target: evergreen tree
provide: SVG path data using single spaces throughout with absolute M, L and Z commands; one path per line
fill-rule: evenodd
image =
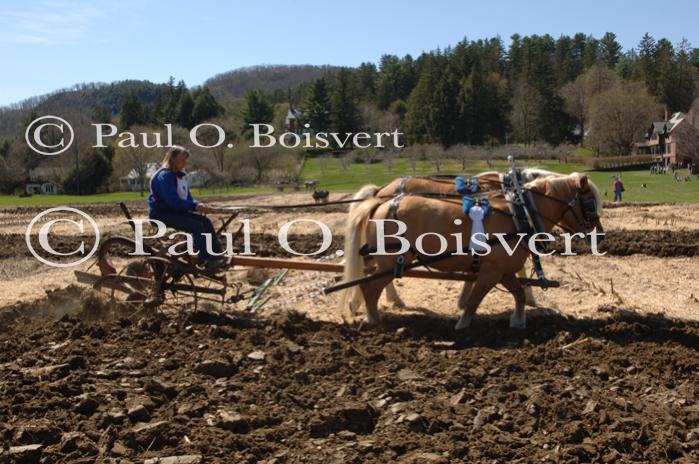
M 658 56 L 660 66 L 658 87 L 661 94 L 660 99 L 666 106 L 671 113 L 679 111 L 685 112 L 689 110 L 693 102 L 697 95 L 697 84 L 699 81 L 699 73 L 695 67 L 691 64 L 690 59 L 691 47 L 685 38 L 678 46 L 678 49 L 669 62 L 666 62 L 665 50 L 667 46 L 659 41 Z
M 66 193 L 73 194 L 93 194 L 98 192 L 99 188 L 105 184 L 113 170 L 111 162 L 114 154 L 114 149 L 111 145 L 103 148 L 97 148 L 90 151 L 81 161 L 79 167 L 79 171 L 74 167 L 71 169 L 61 183 Z M 78 178 L 80 191 L 78 193 Z
M 599 42 L 594 38 L 590 36 L 587 39 L 584 51 L 583 58 L 583 69 L 585 70 L 589 68 L 597 63 L 599 58 Z
M 621 57 L 622 48 L 616 38 L 615 34 L 611 32 L 608 32 L 601 38 L 599 43 L 600 47 L 599 51 L 600 57 L 607 67 L 614 70 Z
M 194 105 L 192 97 L 188 90 L 186 90 L 180 94 L 180 98 L 177 105 L 177 114 L 176 123 L 181 126 L 190 130 L 193 126 L 192 121 L 192 112 Z
M 195 92 L 193 99 L 193 107 L 191 113 L 191 121 L 192 127 L 206 120 L 220 116 L 224 113 L 224 108 L 220 105 L 217 102 L 207 87 L 203 87 Z
M 506 86 L 498 74 L 492 73 L 488 76 L 484 76 L 479 66 L 475 66 L 468 77 L 462 81 L 460 100 L 460 125 L 458 137 L 458 141 L 468 144 L 482 144 L 489 140 L 499 140 L 504 138 L 504 134 L 507 124 L 507 102 Z
M 456 143 L 457 139 L 456 124 L 459 118 L 459 106 L 457 98 L 459 93 L 459 87 L 456 72 L 451 65 L 446 64 L 443 68 L 438 84 L 435 88 L 431 106 L 432 112 L 431 118 L 433 122 L 432 127 L 432 136 L 433 140 L 439 143 L 444 147 L 448 147 Z
M 348 132 L 355 132 L 359 130 L 361 121 L 357 104 L 357 99 L 355 87 L 352 78 L 352 74 L 348 68 L 342 68 L 336 76 L 330 100 L 331 114 L 331 126 L 332 130 L 342 134 Z
M 133 90 L 129 90 L 123 97 L 120 105 L 121 125 L 122 129 L 126 130 L 135 124 L 140 124 L 144 122 L 144 109 L 142 104 L 136 95 Z
M 175 123 L 177 118 L 177 108 L 180 98 L 181 89 L 178 89 L 175 85 L 175 77 L 170 76 L 163 96 L 160 114 L 158 115 L 163 123 Z
M 111 110 L 104 105 L 100 105 L 93 108 L 92 117 L 92 123 L 102 123 L 106 124 L 111 122 Z
M 317 132 L 329 130 L 330 124 L 330 104 L 328 84 L 326 78 L 322 77 L 313 81 L 311 87 L 309 96 L 304 103 L 303 112 L 306 119 L 311 128 Z
M 647 33 L 642 38 L 638 46 L 638 69 L 640 77 L 645 83 L 647 90 L 653 95 L 657 95 L 657 73 L 655 68 L 656 48 L 656 42 L 654 38 Z
M 379 74 L 377 82 L 377 103 L 380 109 L 387 109 L 391 103 L 399 97 L 399 91 L 401 84 L 401 67 L 399 58 L 394 55 L 383 55 L 380 60 L 379 70 Z
M 269 124 L 273 121 L 274 113 L 273 108 L 265 96 L 261 92 L 253 90 L 254 91 L 248 91 L 245 95 L 245 106 L 242 113 L 243 125 L 241 132 L 245 135 L 249 135 L 252 131 L 251 124 Z
M 437 62 L 437 58 L 432 53 L 424 56 L 421 65 L 421 70 L 418 81 L 408 100 L 404 126 L 406 137 L 409 143 L 426 143 L 435 141 L 434 136 L 436 130 L 433 115 L 435 111 L 433 100 L 434 90 L 439 82 L 440 78 L 440 70 Z
M 358 87 L 358 94 L 361 99 L 369 101 L 373 101 L 376 97 L 378 73 L 376 67 L 373 63 L 363 62 L 360 65 L 357 71 Z

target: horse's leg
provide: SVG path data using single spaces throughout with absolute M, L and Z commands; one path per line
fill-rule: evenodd
M 473 289 L 474 281 L 464 281 L 463 287 L 458 300 L 457 306 L 459 310 L 464 310 L 466 306 L 472 287 Z
M 480 272 L 470 293 L 462 315 L 455 326 L 455 330 L 461 330 L 467 328 L 470 324 L 475 313 L 478 307 L 487 293 L 501 280 L 502 274 L 494 272 Z
M 404 308 L 405 304 L 402 300 L 398 294 L 396 289 L 393 283 L 389 282 L 386 286 L 385 289 L 387 301 L 395 307 L 400 308 Z
M 525 298 L 526 305 L 532 306 L 534 307 L 538 306 L 537 302 L 534 295 L 532 286 L 526 285 L 528 286 L 524 286 Z M 527 274 L 524 267 L 517 272 L 517 277 L 522 278 L 527 278 Z
M 389 277 L 376 280 L 360 285 L 360 288 L 363 294 L 367 313 L 367 323 L 372 326 L 377 326 L 381 322 L 378 310 L 378 301 L 384 287 L 393 279 Z
M 510 318 L 510 327 L 522 329 L 526 328 L 525 297 L 525 290 L 519 281 L 516 275 L 512 274 L 505 274 L 501 281 L 505 288 L 513 294 L 515 301 L 515 309 Z

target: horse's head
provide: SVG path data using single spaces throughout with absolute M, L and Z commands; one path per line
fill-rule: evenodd
M 563 228 L 578 232 L 589 233 L 596 229 L 597 232 L 601 234 L 604 232 L 600 220 L 602 209 L 602 204 L 598 189 L 594 183 L 590 181 L 587 175 L 575 173 L 565 177 L 569 188 L 570 193 L 566 199 L 567 203 L 560 222 Z
M 601 198 L 597 187 L 585 174 L 574 173 L 569 175 L 540 178 L 528 184 L 532 191 L 553 201 L 555 213 L 545 218 L 551 222 L 555 223 L 568 232 L 576 233 L 581 232 L 587 234 L 596 229 L 597 233 L 603 234 L 603 228 L 600 221 L 602 206 Z

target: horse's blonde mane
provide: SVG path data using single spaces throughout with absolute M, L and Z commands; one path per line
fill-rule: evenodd
M 522 173 L 526 183 L 540 178 L 551 177 L 560 177 L 565 175 L 560 173 L 537 168 L 523 168 Z
M 540 177 L 528 183 L 527 185 L 542 187 L 542 184 L 546 184 L 546 188 L 551 191 L 563 194 L 565 197 L 573 194 L 570 182 L 571 178 L 575 180 L 575 186 L 580 187 L 581 178 L 587 175 L 575 172 L 568 175 L 553 173 L 557 175 Z M 598 216 L 601 216 L 602 212 L 602 202 L 599 190 L 592 180 L 587 177 L 588 181 L 588 185 L 594 197 Z M 561 190 L 565 188 L 565 192 Z M 545 172 L 547 171 L 539 170 Z

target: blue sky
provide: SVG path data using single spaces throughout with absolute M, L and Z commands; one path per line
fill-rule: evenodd
M 0 106 L 82 82 L 107 82 L 126 79 L 145 79 L 163 83 L 171 74 L 191 86 L 201 84 L 206 78 L 235 68 L 260 64 L 314 64 L 357 65 L 363 61 L 376 61 L 385 53 L 417 55 L 423 51 L 454 44 L 465 37 L 475 39 L 500 35 L 508 44 L 510 35 L 517 32 L 523 35 L 548 33 L 555 37 L 581 32 L 599 37 L 607 31 L 614 32 L 625 49 L 635 46 L 645 32 L 678 43 L 684 36 L 695 46 L 699 46 L 699 3 L 695 0 L 678 0 L 668 3 L 616 0 L 578 2 L 548 1 L 412 1 L 268 1 L 222 1 L 48 0 L 0 0 L 0 54 L 3 64 L 0 74 Z

